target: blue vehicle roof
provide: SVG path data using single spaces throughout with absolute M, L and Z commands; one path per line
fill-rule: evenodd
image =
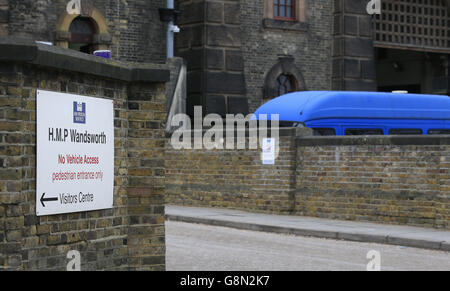
M 279 114 L 279 121 L 285 121 L 304 122 L 313 120 L 335 118 L 385 119 L 423 119 L 432 120 L 436 119 L 445 120 L 450 120 L 450 97 L 442 95 L 408 94 L 396 93 L 372 92 L 329 91 L 303 91 L 286 94 L 276 98 L 266 103 L 257 109 L 255 113 L 256 119 L 260 119 L 260 114 L 267 114 L 267 119 L 270 120 L 270 114 Z

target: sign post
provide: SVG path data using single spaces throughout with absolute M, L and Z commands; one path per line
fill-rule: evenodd
M 113 208 L 114 168 L 114 130 L 113 101 L 105 99 L 38 90 L 37 95 L 37 150 L 36 215 L 39 216 Z

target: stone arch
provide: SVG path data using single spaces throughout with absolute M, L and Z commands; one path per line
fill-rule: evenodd
M 95 25 L 96 29 L 96 33 L 94 37 L 94 44 L 95 48 L 101 50 L 110 48 L 112 38 L 108 31 L 107 21 L 100 11 L 87 1 L 82 1 L 82 8 L 79 14 L 70 14 L 66 11 L 59 17 L 56 28 L 55 44 L 61 47 L 68 48 L 70 40 L 71 34 L 69 30 L 71 23 L 78 17 L 85 17 L 90 19 Z
M 283 74 L 290 75 L 294 77 L 296 83 L 295 85 L 296 91 L 303 91 L 307 90 L 303 75 L 294 62 L 294 57 L 280 57 L 278 62 L 268 73 L 265 80 L 263 99 L 267 99 L 272 98 L 277 96 L 277 89 L 275 86 L 277 80 L 279 76 Z

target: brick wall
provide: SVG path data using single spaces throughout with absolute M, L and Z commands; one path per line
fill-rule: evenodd
M 261 165 L 260 150 L 169 150 L 166 161 L 167 193 L 167 203 L 179 205 L 192 206 L 221 207 L 327 218 L 422 226 L 450 229 L 450 202 L 449 198 L 450 182 L 450 138 L 446 136 L 439 137 L 425 136 L 337 137 L 295 137 L 291 132 L 291 136 L 281 136 L 281 154 L 274 165 Z
M 299 90 L 329 90 L 331 86 L 331 64 L 333 20 L 333 2 L 328 0 L 306 0 L 306 22 L 277 21 L 265 18 L 264 1 L 236 0 L 178 0 L 177 4 L 182 13 L 182 18 L 180 23 L 181 33 L 176 35 L 177 55 L 186 59 L 188 68 L 188 108 L 197 105 L 204 105 L 204 112 L 223 114 L 230 113 L 234 114 L 252 112 L 262 105 L 266 78 L 269 73 L 279 62 L 281 57 L 289 60 L 300 71 Z M 275 85 L 276 78 L 270 86 Z
M 165 24 L 160 21 L 158 9 L 166 6 L 164 0 L 134 0 L 130 1 L 114 0 L 82 0 L 82 4 L 92 4 L 106 18 L 108 31 L 112 41 L 110 47 L 114 59 L 130 62 L 152 62 L 165 63 L 165 45 L 166 33 Z M 34 40 L 56 42 L 55 38 L 59 17 L 65 13 L 68 0 L 43 1 L 29 0 L 0 0 L 0 36 L 6 28 L 10 36 L 30 37 Z M 4 19 L 8 14 L 9 18 L 5 21 Z
M 180 0 L 176 3 L 182 12 L 180 22 L 181 32 L 176 35 L 176 51 L 177 55 L 186 59 L 188 72 L 187 101 L 187 113 L 193 116 L 193 106 L 203 105 L 205 114 L 217 113 L 223 116 L 228 113 L 233 114 L 239 113 L 248 114 L 248 107 L 246 93 L 241 46 L 242 41 L 239 1 L 221 0 Z
M 293 189 L 295 160 L 295 139 L 291 136 L 281 137 L 280 154 L 276 165 L 261 165 L 261 150 L 179 150 L 169 149 L 166 154 L 166 199 L 167 203 L 189 206 L 225 207 L 281 213 L 288 213 L 293 211 L 294 207 L 292 197 L 294 193 Z
M 418 139 L 412 137 L 400 139 L 401 143 L 384 138 L 354 139 L 349 138 L 338 145 L 319 144 L 310 138 L 300 141 L 297 150 L 297 189 L 295 213 L 300 215 L 353 220 L 360 220 L 441 228 L 450 229 L 450 201 L 448 196 L 450 187 L 450 147 L 448 137 L 440 139 L 431 137 Z
M 164 198 L 164 159 L 165 87 L 164 83 L 168 78 L 168 71 L 162 66 L 153 67 L 149 65 L 134 69 L 129 66 L 125 67 L 91 56 L 54 47 L 37 46 L 32 42 L 25 42 L 15 39 L 1 39 L 0 45 L 0 269 L 15 270 L 65 270 L 69 260 L 65 257 L 68 251 L 77 249 L 81 254 L 81 270 L 165 270 Z M 114 100 L 115 161 L 114 200 L 112 209 L 36 217 L 36 89 L 85 95 Z M 146 156 L 154 162 L 148 164 Z
M 363 91 L 376 91 L 377 87 L 372 27 L 372 16 L 367 13 L 366 8 L 369 1 L 353 0 L 334 0 L 333 51 L 332 69 L 333 73 L 332 80 L 332 90 Z
M 241 15 L 242 46 L 247 94 L 250 112 L 254 112 L 263 102 L 263 90 L 267 74 L 279 61 L 280 56 L 293 58 L 293 62 L 303 76 L 305 85 L 307 90 L 331 90 L 331 59 L 333 22 L 332 24 L 333 3 L 329 0 L 306 0 L 306 22 L 298 28 L 299 23 L 287 26 L 283 23 L 263 24 L 265 20 L 264 9 L 264 0 L 259 1 L 240 1 Z
M 0 36 L 4 36 L 8 35 L 8 30 L 9 10 L 9 0 L 1 0 L 0 3 Z

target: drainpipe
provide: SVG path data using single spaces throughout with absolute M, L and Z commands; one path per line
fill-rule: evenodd
M 167 29 L 167 44 L 166 53 L 167 59 L 173 58 L 174 54 L 174 33 L 173 29 L 174 23 L 172 19 L 171 21 L 169 21 Z M 170 9 L 174 9 L 174 0 L 167 0 L 167 8 Z
M 163 8 L 159 9 L 159 10 L 161 21 L 166 22 L 168 23 L 167 28 L 167 40 L 166 38 L 167 44 L 166 53 L 167 59 L 173 58 L 174 56 L 174 33 L 178 33 L 180 31 L 179 27 L 174 24 L 178 18 L 179 14 L 179 11 L 174 10 L 174 0 L 167 0 L 167 8 Z

